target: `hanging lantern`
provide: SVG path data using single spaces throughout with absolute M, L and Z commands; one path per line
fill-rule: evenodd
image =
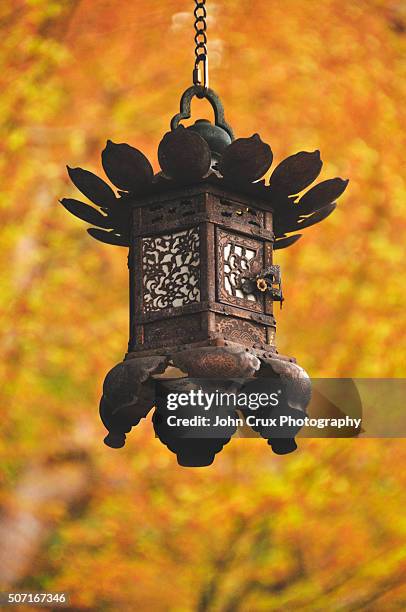
M 64 199 L 60 202 L 69 212 L 92 225 L 88 232 L 97 241 L 129 248 L 130 302 L 130 335 L 127 355 L 106 375 L 100 406 L 101 418 L 108 431 L 104 443 L 113 448 L 123 447 L 127 433 L 154 409 L 153 423 L 156 435 L 176 454 L 180 464 L 189 466 L 208 465 L 237 430 L 228 417 L 237 415 L 218 404 L 215 409 L 227 424 L 206 435 L 203 427 L 193 430 L 181 424 L 174 429 L 168 425 L 168 395 L 199 388 L 209 389 L 220 388 L 230 393 L 251 387 L 263 389 L 271 379 L 283 385 L 285 391 L 283 407 L 257 410 L 257 415 L 265 417 L 283 410 L 285 414 L 304 414 L 311 395 L 309 377 L 293 358 L 279 355 L 275 343 L 274 302 L 283 302 L 280 268 L 273 262 L 273 251 L 291 246 L 300 239 L 302 230 L 327 218 L 336 208 L 335 200 L 344 192 L 348 181 L 335 178 L 318 183 L 299 197 L 319 176 L 322 166 L 319 151 L 295 153 L 275 167 L 268 182 L 262 179 L 272 165 L 272 149 L 256 134 L 248 138 L 237 138 L 226 121 L 220 98 L 208 86 L 205 9 L 201 0 L 195 9 L 196 57 L 192 86 L 182 94 L 179 109 L 157 149 L 161 171 L 154 175 L 151 164 L 142 152 L 128 144 L 108 142 L 102 154 L 103 171 L 116 189 L 94 174 L 80 168 L 67 168 L 72 182 L 94 205 L 89 205 L 75 199 Z M 279 436 L 274 428 L 261 424 L 252 426 L 280 455 L 294 450 L 297 428 L 289 429 Z M 214 123 L 200 119 L 187 128 L 181 122 L 191 117 L 191 100 L 195 96 L 210 103 L 214 112 Z M 194 414 L 192 406 L 184 406 L 177 411 L 178 418 Z M 240 406 L 240 413 L 247 418 L 247 410 Z M 179 378 L 166 378 L 174 370 Z

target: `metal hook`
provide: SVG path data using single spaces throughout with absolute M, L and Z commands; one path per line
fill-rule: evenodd
M 209 80 L 208 71 L 208 59 L 207 55 L 203 54 L 199 54 L 196 59 L 195 66 L 193 73 L 193 84 L 196 86 L 202 86 L 206 92 L 208 89 Z M 203 83 L 202 80 L 202 71 L 200 67 L 200 63 L 204 64 L 203 65 Z

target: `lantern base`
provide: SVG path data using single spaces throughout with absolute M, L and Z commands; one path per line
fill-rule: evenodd
M 222 346 L 197 346 L 185 345 L 170 353 L 158 355 L 127 356 L 125 360 L 114 367 L 106 376 L 100 406 L 100 415 L 103 423 L 109 432 L 104 441 L 110 448 L 120 448 L 125 445 L 126 434 L 155 407 L 153 421 L 156 434 L 169 449 L 177 454 L 178 463 L 186 467 L 209 466 L 216 455 L 234 434 L 237 428 L 227 429 L 219 438 L 201 437 L 183 438 L 164 426 L 162 421 L 168 392 L 175 389 L 179 391 L 188 390 L 198 383 L 198 387 L 210 385 L 210 391 L 217 387 L 222 390 L 235 393 L 243 386 L 266 390 L 268 378 L 279 380 L 285 389 L 285 411 L 305 414 L 311 395 L 311 385 L 307 373 L 290 358 L 279 356 L 276 352 L 248 348 L 234 343 L 224 342 Z M 279 432 L 280 438 L 275 438 L 275 433 L 267 428 L 252 428 L 269 443 L 275 454 L 287 454 L 297 449 L 294 437 L 297 431 L 287 433 Z M 192 415 L 193 409 L 189 406 L 186 410 L 188 416 Z M 179 377 L 177 381 L 170 380 L 175 372 Z M 243 415 L 247 416 L 247 411 L 242 410 Z

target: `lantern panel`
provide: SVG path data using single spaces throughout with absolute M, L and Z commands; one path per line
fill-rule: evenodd
M 264 265 L 264 251 L 263 242 L 217 228 L 218 281 L 217 290 L 218 301 L 260 312 L 264 312 L 264 295 L 253 292 L 244 293 L 240 282 L 243 276 L 259 272 Z
M 142 242 L 142 267 L 143 289 L 143 311 L 148 312 L 181 306 L 200 301 L 200 241 L 199 230 L 196 226 L 185 230 L 156 236 L 143 237 Z
M 183 344 L 193 342 L 202 339 L 202 332 L 206 332 L 202 323 L 202 317 L 200 313 L 178 316 L 167 319 L 161 319 L 145 323 L 143 327 L 143 342 L 151 348 L 169 345 Z
M 232 221 L 236 223 L 254 228 L 265 228 L 265 212 L 254 208 L 243 203 L 224 198 L 219 198 L 215 205 L 215 212 L 216 212 L 220 222 L 227 220 Z
M 267 335 L 265 326 L 258 323 L 248 321 L 235 317 L 220 315 L 216 314 L 216 330 L 221 336 L 228 340 L 248 346 L 253 346 L 253 344 L 263 344 L 267 343 Z
M 168 227 L 178 227 L 191 219 L 194 220 L 198 214 L 204 212 L 205 208 L 205 198 L 203 193 L 197 196 L 193 194 L 190 198 L 186 196 L 153 203 L 140 209 L 140 228 L 143 233 L 155 232 L 158 226 L 161 229 Z

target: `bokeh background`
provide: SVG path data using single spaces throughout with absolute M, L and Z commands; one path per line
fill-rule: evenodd
M 177 466 L 175 457 L 154 438 L 149 418 L 130 434 L 126 448 L 116 452 L 102 445 L 104 430 L 97 415 L 103 375 L 125 355 L 128 328 L 126 249 L 99 244 L 86 234 L 84 224 L 65 213 L 57 198 L 73 196 L 64 164 L 101 171 L 99 156 L 107 138 L 139 147 L 156 165 L 157 146 L 178 106 L 179 96 L 190 83 L 193 60 L 192 0 L 2 0 L 0 7 L 1 234 L 0 451 L 0 584 L 10 590 L 69 591 L 72 610 L 208 611 L 317 610 L 400 610 L 406 607 L 405 445 L 403 440 L 300 440 L 300 449 L 291 456 L 275 457 L 264 440 L 233 439 L 209 468 L 191 470 Z M 403 377 L 406 369 L 404 346 L 406 327 L 404 260 L 405 234 L 406 4 L 396 0 L 208 0 L 211 85 L 222 96 L 227 118 L 239 137 L 258 132 L 272 146 L 276 162 L 297 151 L 320 149 L 325 163 L 321 178 L 348 177 L 351 182 L 335 213 L 319 226 L 307 230 L 299 244 L 276 254 L 285 278 L 286 306 L 277 314 L 279 351 L 296 357 L 313 377 Z M 193 103 L 193 118 L 211 115 L 203 102 Z

